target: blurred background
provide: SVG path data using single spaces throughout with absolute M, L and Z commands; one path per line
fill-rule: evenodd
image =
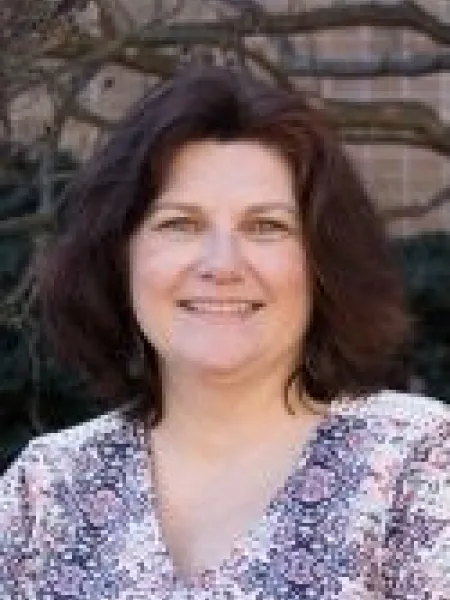
M 433 396 L 437 401 L 450 402 L 450 0 L 3 0 L 0 23 L 0 471 L 4 469 L 30 438 L 83 421 L 105 410 L 86 391 L 83 381 L 58 363 L 43 342 L 33 298 L 33 276 L 28 267 L 33 254 L 58 231 L 56 211 L 62 201 L 64 189 L 80 164 L 89 159 L 96 144 L 105 140 L 128 107 L 149 87 L 192 62 L 224 64 L 248 70 L 285 86 L 304 90 L 313 104 L 323 107 L 337 124 L 344 143 L 380 209 L 401 264 L 416 325 L 413 349 L 398 359 L 404 376 L 388 385 Z

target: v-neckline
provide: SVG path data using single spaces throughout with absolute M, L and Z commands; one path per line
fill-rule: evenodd
M 319 439 L 326 437 L 326 433 L 335 422 L 336 415 L 340 413 L 346 401 L 341 399 L 332 401 L 324 418 L 310 431 L 305 440 L 294 455 L 293 467 L 281 485 L 274 492 L 260 517 L 242 533 L 235 535 L 231 545 L 225 556 L 214 565 L 197 571 L 189 575 L 179 572 L 165 539 L 158 504 L 158 498 L 152 460 L 150 454 L 151 446 L 148 442 L 148 433 L 142 421 L 137 421 L 136 426 L 138 459 L 137 464 L 137 484 L 140 496 L 144 499 L 144 510 L 153 528 L 152 537 L 159 560 L 163 559 L 166 574 L 177 587 L 190 590 L 201 590 L 206 582 L 219 580 L 223 572 L 231 572 L 235 562 L 245 551 L 249 552 L 256 542 L 261 541 L 263 536 L 266 541 L 275 525 L 271 520 L 271 516 L 285 499 L 286 493 L 307 464 L 308 459 L 311 455 Z

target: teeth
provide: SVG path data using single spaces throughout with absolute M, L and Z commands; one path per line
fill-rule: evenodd
M 192 303 L 187 301 L 182 304 L 190 310 L 198 312 L 203 312 L 221 314 L 244 314 L 252 311 L 254 307 L 254 303 L 236 303 L 227 305 L 225 304 L 199 303 Z

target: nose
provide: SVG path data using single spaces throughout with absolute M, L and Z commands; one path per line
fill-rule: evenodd
M 199 267 L 202 277 L 212 277 L 217 280 L 233 280 L 240 277 L 240 258 L 238 246 L 238 241 L 235 235 L 232 231 L 222 231 L 213 230 L 206 238 L 202 252 L 202 258 Z

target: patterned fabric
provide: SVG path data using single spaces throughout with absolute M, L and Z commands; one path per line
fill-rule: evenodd
M 440 402 L 423 397 L 384 391 L 361 401 L 334 401 L 326 418 L 299 453 L 294 470 L 274 496 L 261 519 L 243 536 L 236 538 L 229 556 L 213 569 L 208 569 L 187 580 L 177 573 L 165 544 L 158 518 L 155 489 L 148 473 L 148 459 L 143 426 L 129 417 L 123 407 L 76 426 L 33 439 L 0 480 L 0 599 L 10 600 L 450 600 L 450 410 Z

